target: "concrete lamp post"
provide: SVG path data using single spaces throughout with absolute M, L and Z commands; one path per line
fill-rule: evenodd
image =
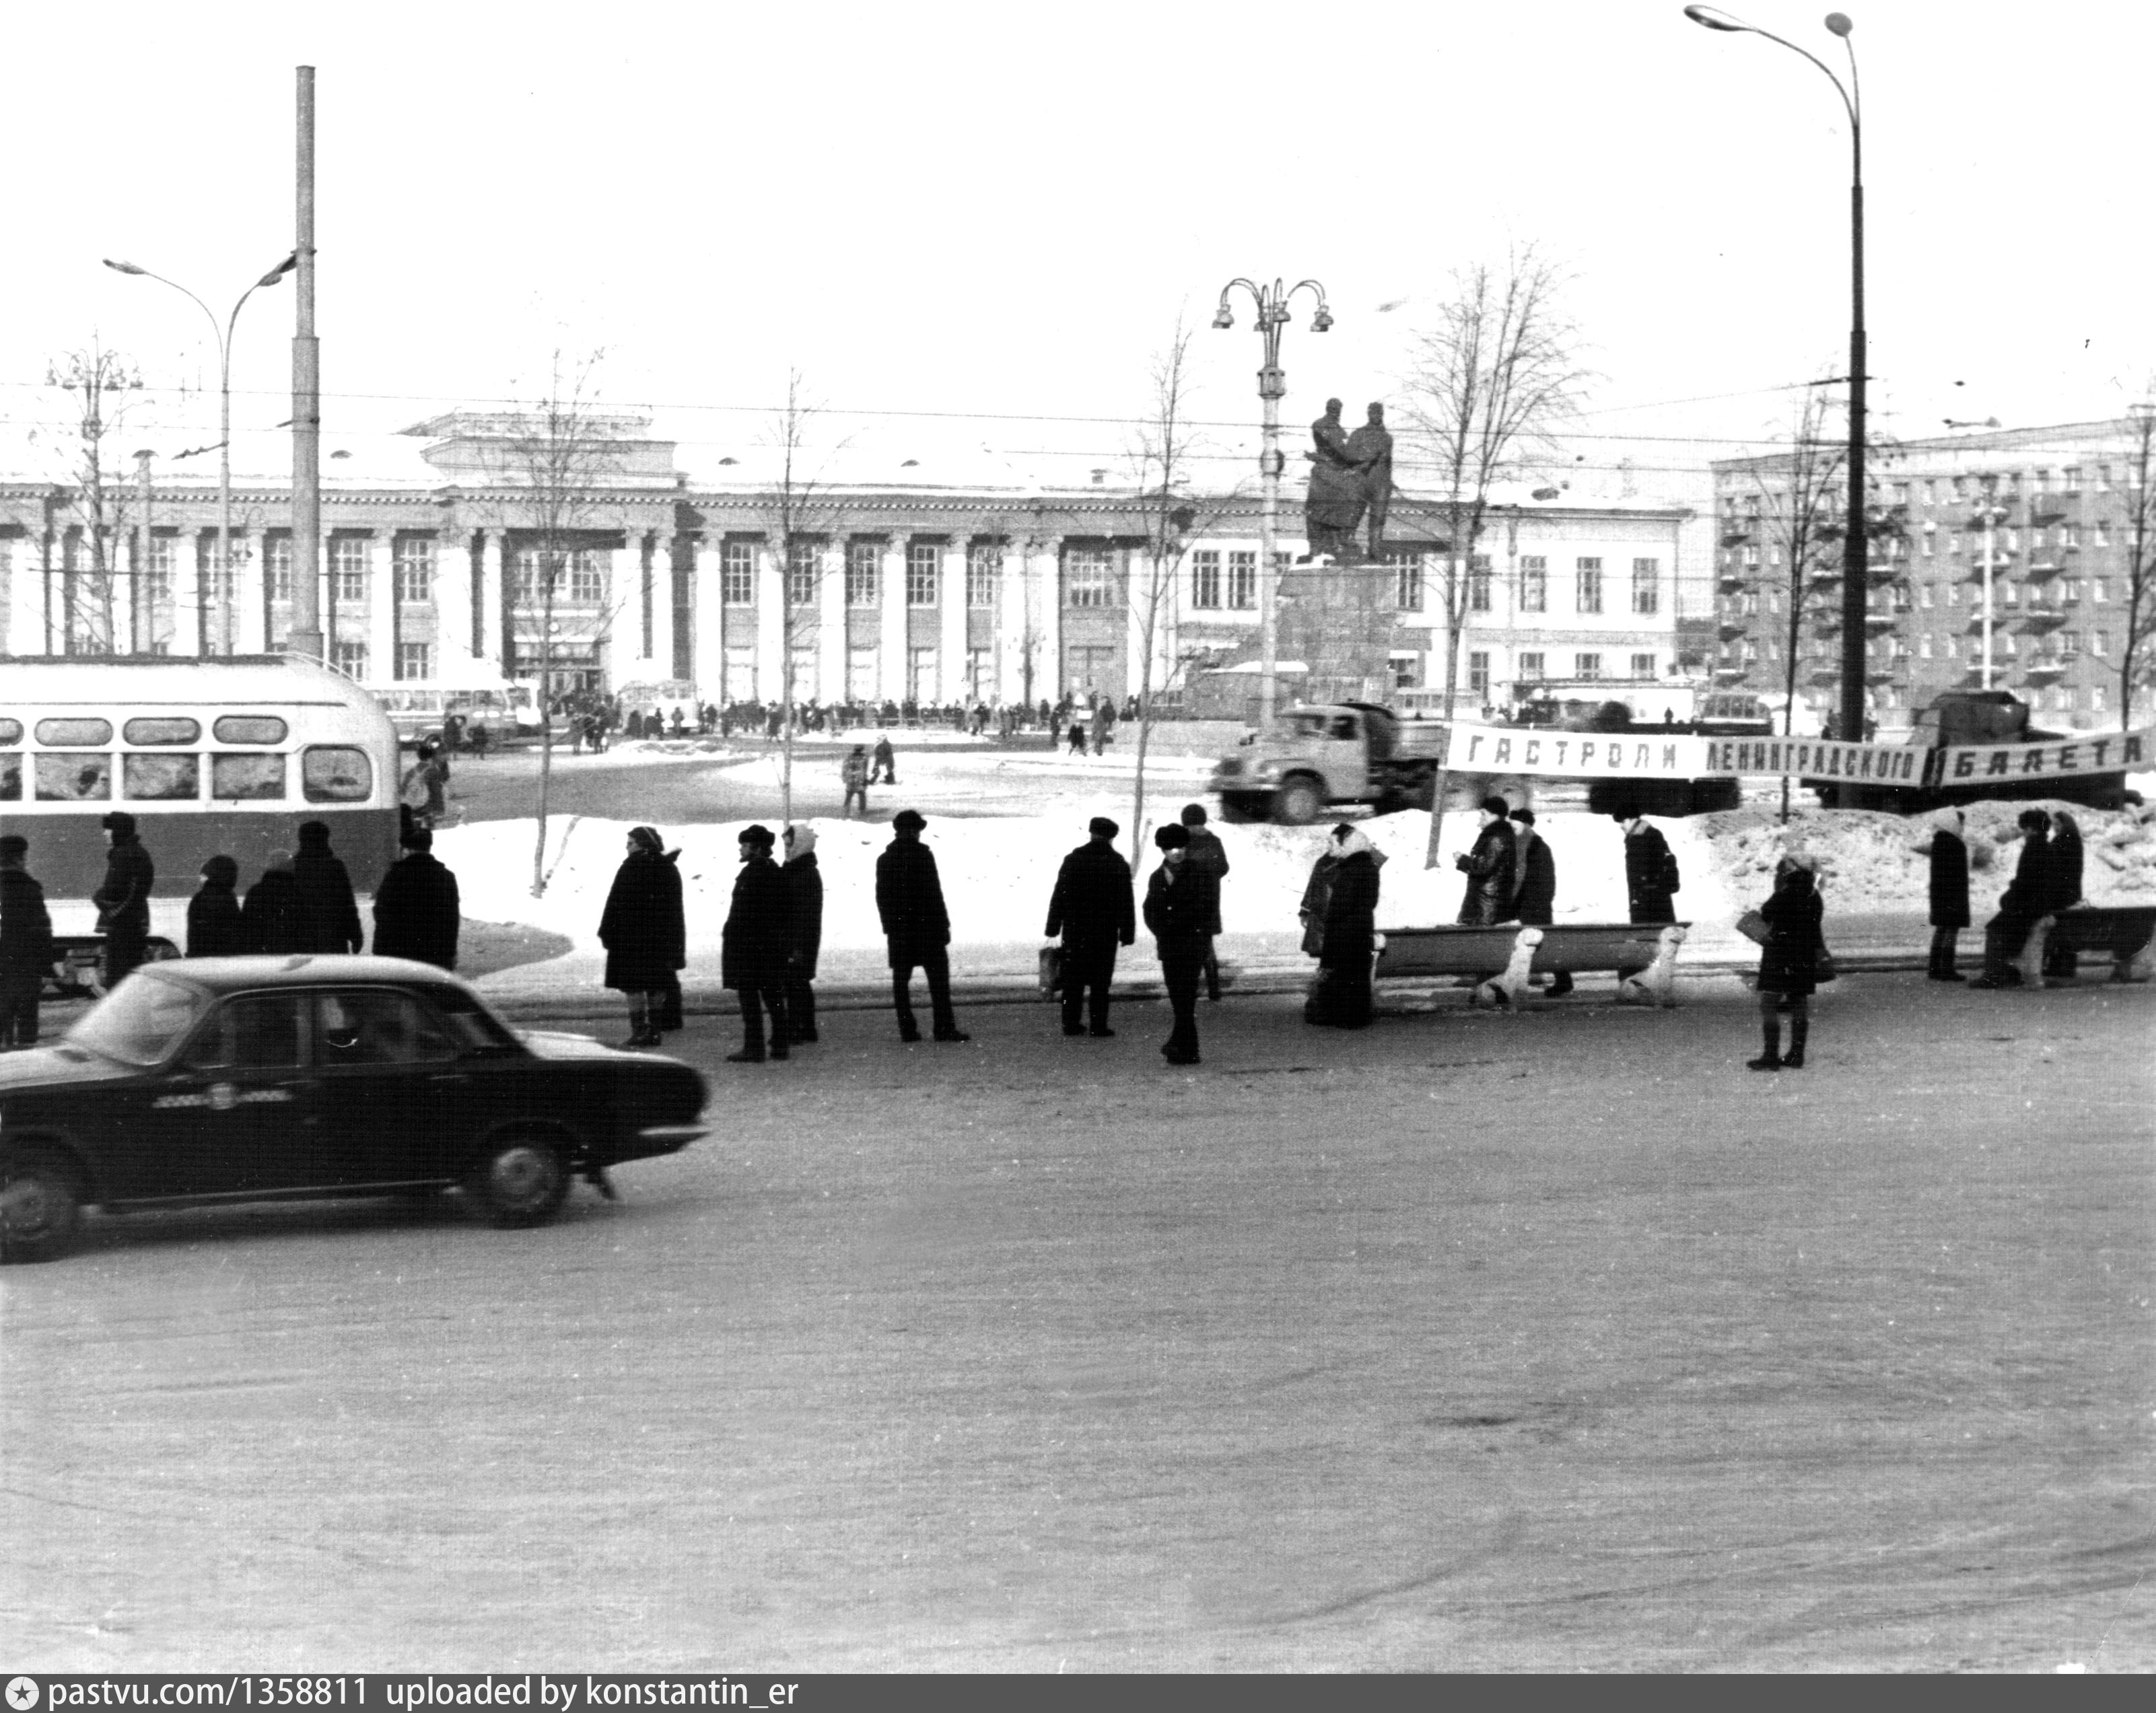
M 1296 293 L 1309 290 L 1317 300 L 1311 329 L 1322 334 L 1333 325 L 1322 285 L 1307 279 L 1288 289 L 1278 280 L 1269 288 L 1240 277 L 1224 286 L 1212 326 L 1221 331 L 1234 327 L 1230 297 L 1239 287 L 1250 294 L 1256 306 L 1256 326 L 1264 342 L 1264 365 L 1259 372 L 1259 390 L 1264 410 L 1261 468 L 1260 555 L 1258 569 L 1260 618 L 1260 730 L 1270 730 L 1276 710 L 1277 515 L 1283 458 L 1279 448 L 1280 431 L 1279 403 L 1286 391 L 1285 376 L 1279 362 L 1281 330 L 1291 320 L 1287 301 Z
M 205 302 L 188 289 L 129 261 L 105 259 L 103 265 L 122 274 L 150 278 L 182 293 L 204 311 L 217 339 L 220 363 L 219 481 L 218 584 L 219 628 L 228 640 L 232 627 L 228 594 L 231 574 L 230 362 L 231 343 L 239 311 L 254 290 L 276 284 L 299 265 L 295 254 L 280 263 L 244 291 L 223 325 Z M 208 635 L 200 638 L 199 653 L 206 656 L 212 653 Z

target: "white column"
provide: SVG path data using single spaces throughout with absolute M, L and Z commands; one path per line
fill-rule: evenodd
M 502 633 L 502 593 L 505 572 L 505 537 L 503 531 L 494 529 L 482 532 L 476 587 L 479 603 L 482 671 L 491 676 L 496 670 L 505 679 L 511 675 L 513 664 Z
M 849 653 L 844 584 L 846 543 L 842 536 L 825 541 L 821 547 L 821 571 L 817 588 L 817 639 L 821 698 L 827 704 L 843 703 L 849 693 Z
M 199 654 L 203 636 L 203 606 L 204 593 L 202 554 L 205 546 L 196 527 L 186 525 L 174 539 L 175 562 L 173 579 L 175 618 L 172 651 L 174 654 L 192 657 Z
M 757 652 L 756 697 L 769 705 L 782 697 L 784 687 L 784 602 L 786 595 L 783 570 L 783 551 L 767 541 L 757 547 L 756 632 Z
M 939 590 L 941 621 L 939 643 L 941 692 L 945 701 L 958 696 L 970 709 L 975 692 L 967 675 L 969 661 L 967 597 L 968 539 L 961 532 L 943 550 Z
M 471 650 L 471 610 L 473 563 L 467 533 L 444 530 L 438 537 L 435 549 L 434 612 L 437 642 L 437 676 L 444 686 L 469 687 L 485 674 L 477 672 Z
M 718 531 L 707 529 L 694 541 L 691 591 L 691 665 L 699 703 L 721 704 L 724 700 L 724 617 L 721 565 L 723 535 Z
M 905 579 L 907 538 L 903 533 L 894 533 L 883 554 L 880 597 L 880 694 L 886 698 L 902 704 L 908 695 L 909 654 Z
M 1127 550 L 1126 582 L 1126 692 L 1136 695 L 1145 675 L 1145 609 L 1155 600 L 1157 568 L 1148 549 Z M 1155 664 L 1150 680 L 1157 690 L 1163 677 L 1157 664 L 1168 628 L 1173 622 L 1173 591 L 1168 587 L 1160 591 L 1158 611 L 1153 614 Z
M 267 651 L 268 640 L 262 583 L 266 573 L 267 540 L 265 531 L 255 527 L 243 534 L 235 531 L 234 540 L 235 577 L 232 608 L 232 634 L 235 653 L 257 654 Z
M 0 653 L 26 656 L 43 652 L 43 617 L 41 582 L 35 557 L 36 539 L 28 535 L 0 538 Z
M 393 538 L 386 529 L 367 539 L 367 634 L 368 664 L 366 682 L 373 686 L 387 686 L 395 680 L 397 632 Z
M 1020 537 L 1005 543 L 994 613 L 994 645 L 998 666 L 997 682 L 1001 695 L 1007 704 L 1026 700 L 1023 649 L 1025 614 L 1027 543 Z M 1031 699 L 1037 705 L 1040 692 L 1037 679 Z
M 1029 545 L 1033 608 L 1038 635 L 1035 648 L 1036 685 L 1046 687 L 1036 690 L 1036 700 L 1045 694 L 1052 704 L 1060 701 L 1066 688 L 1061 658 L 1060 559 L 1060 537 L 1050 536 Z

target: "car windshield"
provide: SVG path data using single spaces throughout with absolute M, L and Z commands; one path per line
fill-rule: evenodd
M 161 1062 L 208 1007 L 207 996 L 188 984 L 168 979 L 146 969 L 136 972 L 106 996 L 70 1028 L 64 1039 L 69 1044 L 130 1064 L 147 1065 Z

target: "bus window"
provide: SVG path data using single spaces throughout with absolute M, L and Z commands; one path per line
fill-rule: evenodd
M 201 726 L 197 720 L 182 717 L 144 717 L 128 720 L 122 728 L 124 739 L 128 744 L 144 746 L 168 746 L 195 744 L 200 740 Z
M 239 744 L 277 744 L 285 741 L 288 727 L 282 718 L 264 715 L 225 715 L 216 718 L 212 730 L 218 742 Z
M 212 756 L 211 796 L 215 800 L 233 801 L 281 800 L 285 796 L 285 757 L 280 754 L 215 754 Z
M 40 801 L 102 801 L 110 796 L 110 756 L 101 752 L 51 751 L 35 756 L 36 798 Z M 110 731 L 105 722 L 45 721 L 39 726 L 90 724 L 103 725 Z
M 130 754 L 122 756 L 123 795 L 129 799 L 193 801 L 199 794 L 199 756 L 194 754 Z
M 357 748 L 331 746 L 312 746 L 306 750 L 303 758 L 302 781 L 304 798 L 310 802 L 350 802 L 367 800 L 373 792 L 373 774 L 371 762 L 365 751 Z
M 22 788 L 22 772 L 21 758 L 17 754 L 0 755 L 0 801 L 20 801 Z
M 20 721 L 11 719 L 0 719 L 0 746 L 18 746 L 22 741 L 23 729 Z
M 108 720 L 92 718 L 49 718 L 38 721 L 35 731 L 38 743 L 59 747 L 108 744 L 112 741 L 113 727 Z

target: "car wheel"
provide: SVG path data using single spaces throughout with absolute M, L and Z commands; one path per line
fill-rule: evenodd
M 537 1226 L 552 1219 L 562 1206 L 570 1187 L 567 1164 L 559 1143 L 542 1135 L 522 1135 L 490 1143 L 465 1179 L 465 1193 L 493 1226 L 507 1228 Z
M 77 1175 L 67 1161 L 48 1153 L 13 1155 L 0 1164 L 0 1261 L 33 1263 L 51 1260 L 63 1254 L 72 1241 L 80 1221 L 81 1190 Z
M 1317 782 L 1306 775 L 1296 775 L 1283 782 L 1276 798 L 1275 817 L 1280 823 L 1299 826 L 1311 824 L 1321 818 L 1326 802 Z

